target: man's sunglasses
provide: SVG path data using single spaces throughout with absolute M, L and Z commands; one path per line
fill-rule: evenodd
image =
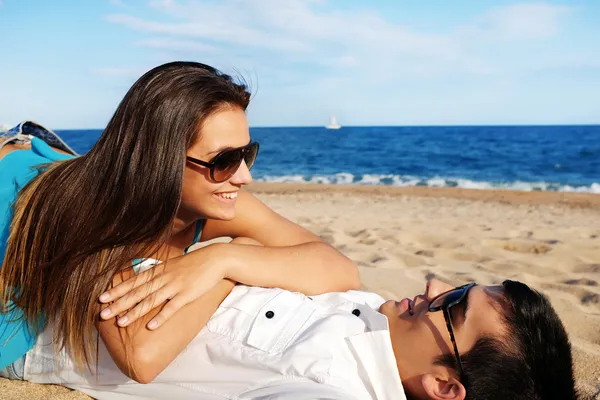
M 460 378 L 464 378 L 464 371 L 455 338 L 451 317 L 450 308 L 462 302 L 467 297 L 469 290 L 476 286 L 476 283 L 469 283 L 438 295 L 431 301 L 428 307 L 428 311 L 431 312 L 443 311 L 447 327 L 454 350 Z
M 243 147 L 223 151 L 217 155 L 209 162 L 203 161 L 187 155 L 187 160 L 198 165 L 206 167 L 210 169 L 210 176 L 211 180 L 217 183 L 225 182 L 235 174 L 243 161 L 247 164 L 248 169 L 252 168 L 257 156 L 259 148 L 259 142 L 252 142 Z

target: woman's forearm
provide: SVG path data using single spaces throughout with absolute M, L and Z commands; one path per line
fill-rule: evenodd
M 200 331 L 235 285 L 234 281 L 227 279 L 221 279 L 210 291 L 186 305 L 161 325 L 159 329 L 149 330 L 146 325 L 163 309 L 167 302 L 151 305 L 152 310 L 126 328 L 117 326 L 115 318 L 100 321 L 97 325 L 100 334 L 111 356 L 121 371 L 131 378 L 141 383 L 147 383 L 153 380 L 165 367 L 169 365 Z M 195 257 L 210 258 L 206 251 L 215 251 L 214 245 L 204 250 L 195 251 L 186 255 L 178 257 L 163 265 L 167 269 L 175 268 L 178 261 L 188 268 L 195 264 Z M 113 277 L 113 286 L 136 276 L 131 268 Z M 247 238 L 239 237 L 231 242 L 243 247 L 249 245 L 261 245 L 257 241 Z
M 161 310 L 165 303 L 160 305 L 139 320 L 126 328 L 118 327 L 114 319 L 98 322 L 98 330 L 111 356 L 121 371 L 126 375 L 140 383 L 149 383 L 172 362 L 206 324 L 219 305 L 229 293 L 235 284 L 227 280 L 223 280 L 208 293 L 187 305 L 180 310 L 157 330 L 151 331 L 146 328 L 146 324 Z
M 327 292 L 352 290 L 360 288 L 360 281 L 357 267 L 352 261 L 324 242 L 310 242 L 293 246 L 273 247 L 248 246 L 232 244 L 224 244 L 219 251 L 223 258 L 222 262 L 226 270 L 226 277 L 237 282 L 252 286 L 277 287 L 310 295 L 314 295 Z

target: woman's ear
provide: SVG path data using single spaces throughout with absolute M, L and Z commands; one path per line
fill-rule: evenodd
M 422 377 L 422 384 L 425 392 L 426 392 L 430 399 L 439 400 L 464 400 L 466 396 L 466 391 L 463 385 L 453 377 L 445 376 L 434 374 L 424 374 Z

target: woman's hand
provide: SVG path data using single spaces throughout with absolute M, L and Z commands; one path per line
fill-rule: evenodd
M 194 252 L 194 264 L 190 265 L 189 255 L 175 258 L 170 260 L 165 264 L 161 264 L 123 282 L 99 296 L 102 303 L 114 302 L 100 313 L 102 319 L 109 319 L 126 311 L 125 315 L 120 316 L 117 322 L 119 326 L 124 327 L 139 319 L 157 306 L 168 300 L 167 304 L 163 308 L 147 325 L 148 329 L 152 330 L 157 328 L 184 306 L 204 295 L 226 276 L 227 270 L 219 260 L 219 249 L 229 244 L 220 243 L 207 246 Z M 247 238 L 236 238 L 230 243 L 250 245 L 261 245 L 257 241 Z

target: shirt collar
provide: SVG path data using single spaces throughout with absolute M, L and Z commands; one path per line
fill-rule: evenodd
M 355 353 L 362 381 L 378 400 L 407 400 L 403 389 L 392 345 L 387 318 L 382 314 L 367 306 L 358 305 L 361 314 L 371 331 L 355 335 L 347 338 L 350 347 Z

